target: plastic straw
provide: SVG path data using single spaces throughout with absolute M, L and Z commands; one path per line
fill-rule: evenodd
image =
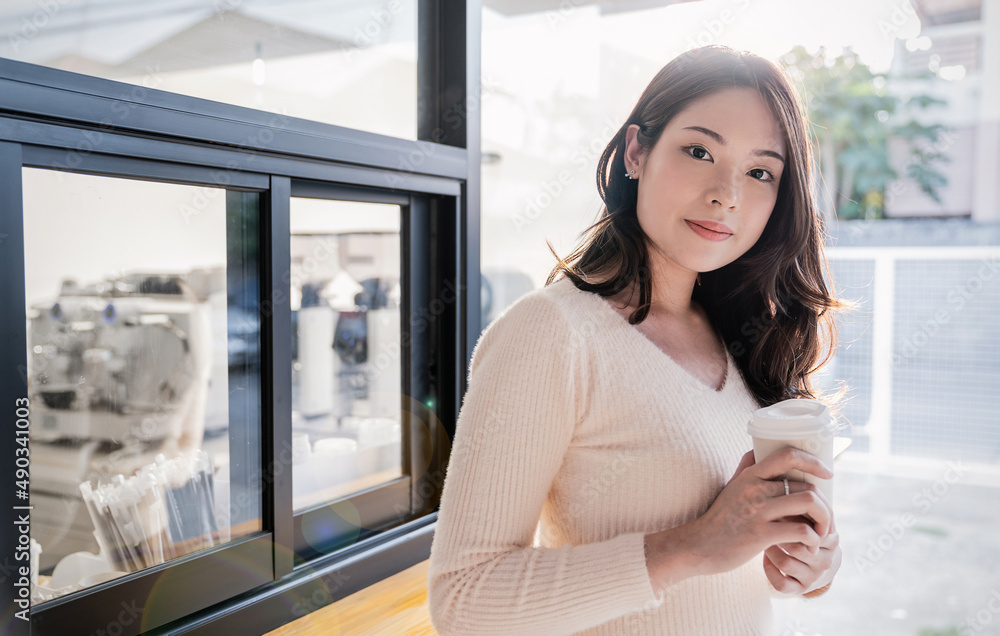
M 118 570 L 129 572 L 149 567 L 174 557 L 217 544 L 218 524 L 215 517 L 214 468 L 210 456 L 199 448 L 167 461 L 161 453 L 154 463 L 143 467 L 137 474 L 128 478 L 117 474 L 110 484 L 98 485 L 95 490 L 87 481 L 79 486 L 95 528 L 94 535 L 110 563 Z

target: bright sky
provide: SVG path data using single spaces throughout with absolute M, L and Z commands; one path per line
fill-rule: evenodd
M 681 52 L 697 46 L 717 43 L 751 51 L 773 60 L 799 43 L 812 53 L 824 46 L 835 54 L 849 44 L 874 71 L 886 71 L 891 63 L 896 37 L 905 40 L 919 35 L 920 24 L 908 0 L 839 0 L 833 3 L 810 0 L 703 0 L 654 9 L 601 16 L 595 6 L 578 6 L 571 0 L 565 0 L 556 10 L 510 18 L 488 9 L 483 11 L 484 52 L 491 37 L 504 38 L 503 51 L 514 67 L 522 66 L 518 56 L 529 55 L 537 65 L 551 65 L 560 82 L 584 94 L 594 90 L 593 69 L 602 46 L 613 47 L 644 60 L 654 61 L 658 68 Z
M 774 59 L 796 44 L 802 44 L 812 52 L 823 46 L 834 49 L 851 45 L 869 65 L 879 70 L 886 70 L 891 62 L 895 37 L 909 38 L 918 36 L 920 24 L 908 0 L 839 0 L 835 2 L 822 2 L 815 0 L 707 0 L 700 2 L 683 3 L 637 14 L 634 20 L 624 13 L 615 21 L 619 37 L 644 25 L 648 32 L 641 37 L 620 38 L 626 44 L 648 52 L 656 52 L 655 44 L 679 40 L 672 43 L 678 52 L 691 48 L 692 40 L 698 44 L 719 43 L 750 50 L 760 55 Z

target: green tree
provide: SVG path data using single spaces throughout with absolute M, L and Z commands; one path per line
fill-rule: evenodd
M 818 157 L 824 186 L 818 189 L 820 204 L 826 214 L 844 219 L 875 219 L 884 217 L 886 185 L 900 176 L 890 163 L 889 140 L 895 138 L 904 142 L 908 155 L 904 174 L 914 180 L 925 193 L 940 203 L 939 191 L 947 180 L 936 168 L 948 159 L 941 150 L 940 139 L 946 128 L 939 124 L 925 125 L 916 120 L 915 113 L 947 103 L 931 95 L 919 94 L 902 97 L 889 90 L 890 77 L 871 71 L 848 46 L 840 56 L 829 58 L 822 47 L 814 56 L 798 45 L 781 58 L 791 77 L 799 83 L 808 112 L 812 133 L 819 146 Z M 911 79 L 930 81 L 933 75 L 928 73 Z

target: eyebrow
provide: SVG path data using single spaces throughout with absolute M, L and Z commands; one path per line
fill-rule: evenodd
M 692 130 L 703 133 L 722 145 L 727 145 L 727 140 L 718 133 L 710 129 L 699 126 L 690 126 L 685 128 L 685 130 Z M 756 150 L 752 152 L 756 156 L 765 156 L 772 157 L 779 160 L 785 164 L 785 160 L 783 156 L 776 152 L 771 150 Z

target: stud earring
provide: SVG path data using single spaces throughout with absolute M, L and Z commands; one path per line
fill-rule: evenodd
M 626 171 L 626 177 L 629 179 L 634 179 L 635 171 L 634 169 L 630 171 Z

